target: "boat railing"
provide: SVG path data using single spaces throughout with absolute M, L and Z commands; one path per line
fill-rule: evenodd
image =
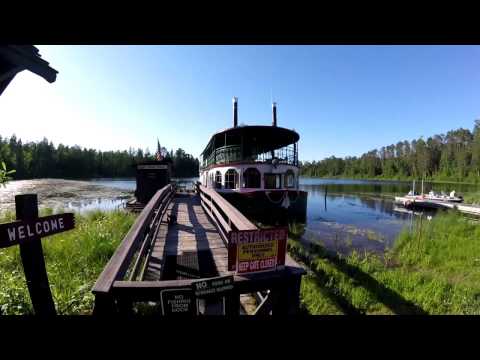
M 230 145 L 219 148 L 212 152 L 208 158 L 204 159 L 202 166 L 204 168 L 214 164 L 226 164 L 244 162 L 271 163 L 275 158 L 278 164 L 285 164 L 298 166 L 298 151 L 297 144 L 292 144 L 276 150 L 259 153 L 253 149 L 251 156 L 242 155 L 242 154 L 240 145 Z

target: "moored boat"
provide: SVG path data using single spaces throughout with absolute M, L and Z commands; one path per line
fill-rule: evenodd
M 233 98 L 233 127 L 214 133 L 201 155 L 200 181 L 202 185 L 214 189 L 246 215 L 263 223 L 284 223 L 288 221 L 296 221 L 305 222 L 306 216 L 307 192 L 299 190 L 298 144 L 300 136 L 296 131 L 277 126 L 277 110 L 276 103 L 272 103 L 272 126 L 260 125 L 238 126 L 238 100 Z

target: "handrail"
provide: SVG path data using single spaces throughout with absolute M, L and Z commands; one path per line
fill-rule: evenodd
M 139 215 L 130 229 L 98 278 L 92 290 L 93 293 L 108 293 L 115 281 L 120 280 L 125 276 L 133 257 L 136 251 L 141 245 L 152 229 L 150 228 L 157 209 L 161 208 L 164 202 L 170 201 L 171 197 L 169 196 L 174 190 L 173 186 L 170 184 L 157 191 Z
M 237 209 L 225 199 L 215 190 L 207 188 L 199 183 L 196 184 L 197 191 L 200 195 L 201 205 L 214 221 L 219 229 L 225 243 L 228 244 L 228 237 L 230 232 L 240 230 L 256 230 L 259 228 L 247 218 Z

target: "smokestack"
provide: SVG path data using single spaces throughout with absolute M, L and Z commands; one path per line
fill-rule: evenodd
M 273 102 L 272 105 L 272 126 L 276 127 L 277 125 L 277 113 L 276 102 Z
M 237 127 L 238 123 L 238 106 L 237 108 L 238 99 L 237 97 L 233 97 L 233 119 L 234 127 Z

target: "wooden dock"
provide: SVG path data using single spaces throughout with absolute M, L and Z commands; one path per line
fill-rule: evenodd
M 419 196 L 414 199 L 410 197 L 395 197 L 395 203 L 404 206 L 408 208 L 414 208 L 437 209 L 455 209 L 463 213 L 480 216 L 480 206 L 476 205 L 449 202 L 432 200 L 427 199 L 423 199 Z
M 228 278 L 233 282 L 232 291 L 222 295 L 223 303 L 214 298 L 205 299 L 195 298 L 197 309 L 203 306 L 203 314 L 223 314 L 233 316 L 241 314 L 240 300 L 246 294 L 269 294 L 261 297 L 261 302 L 254 314 L 293 314 L 298 311 L 299 303 L 300 280 L 306 271 L 287 255 L 285 259 L 285 264 L 269 270 L 241 273 L 231 270 L 230 237 L 231 232 L 260 231 L 257 227 L 214 190 L 198 186 L 195 192 L 177 191 L 174 185 L 167 185 L 156 193 L 143 210 L 98 279 L 92 291 L 95 296 L 94 314 L 132 313 L 135 302 L 161 303 L 163 312 L 162 291 L 183 292 L 190 295 L 195 283 Z
M 174 280 L 178 279 L 210 277 L 227 275 L 227 259 L 228 255 L 226 246 L 214 224 L 209 218 L 201 206 L 199 196 L 192 194 L 177 194 L 170 203 L 167 213 L 169 217 L 176 216 L 176 223 L 169 225 L 166 219 L 160 224 L 160 228 L 151 250 L 144 279 L 149 281 L 158 280 Z

